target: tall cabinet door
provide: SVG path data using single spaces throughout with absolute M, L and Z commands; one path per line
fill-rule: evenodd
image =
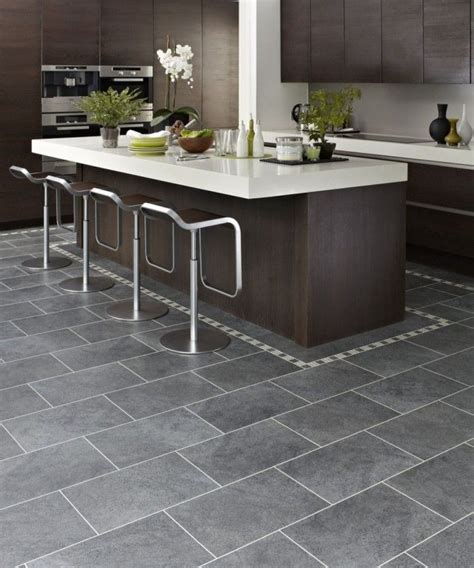
M 310 24 L 311 0 L 281 0 L 281 78 L 282 82 L 309 82 L 310 78 L 310 50 L 311 35 Z
M 99 65 L 100 53 L 100 0 L 43 0 L 43 65 Z
M 382 82 L 382 50 L 381 31 L 382 27 L 381 16 L 381 0 L 345 0 L 345 77 L 347 81 L 368 82 Z
M 344 0 L 311 0 L 311 72 L 310 81 L 315 82 L 343 82 L 345 77 L 344 28 Z
M 469 83 L 471 72 L 470 20 L 471 16 L 471 5 L 470 0 L 424 0 L 424 83 Z
M 423 0 L 382 0 L 382 22 L 383 82 L 390 83 L 423 83 Z
M 153 0 L 102 0 L 101 15 L 101 65 L 125 65 L 148 66 L 152 65 L 154 60 L 153 43 Z

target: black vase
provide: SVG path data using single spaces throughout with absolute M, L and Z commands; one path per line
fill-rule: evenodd
M 449 120 L 447 118 L 447 112 L 448 104 L 438 104 L 438 117 L 430 125 L 429 131 L 432 138 L 439 144 L 446 145 L 445 138 L 449 133 L 451 128 Z

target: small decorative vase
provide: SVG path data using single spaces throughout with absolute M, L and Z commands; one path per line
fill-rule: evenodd
M 468 146 L 472 139 L 473 135 L 473 129 L 468 120 L 467 119 L 467 115 L 466 106 L 464 103 L 463 108 L 461 121 L 458 123 L 457 130 L 461 138 L 461 144 L 464 146 Z
M 101 133 L 104 148 L 118 148 L 118 141 L 120 133 L 120 128 L 114 128 L 102 127 L 100 131 Z
M 445 139 L 449 133 L 451 128 L 449 120 L 447 118 L 447 112 L 448 104 L 438 104 L 438 117 L 430 125 L 429 129 L 430 135 L 437 143 L 442 145 L 446 144 Z
M 446 136 L 445 140 L 449 147 L 456 147 L 461 143 L 462 139 L 457 132 L 457 124 L 460 120 L 456 118 L 457 119 L 449 119 L 450 125 L 450 131 L 448 135 Z

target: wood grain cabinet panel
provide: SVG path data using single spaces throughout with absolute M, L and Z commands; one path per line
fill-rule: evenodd
M 204 126 L 211 128 L 234 127 L 238 126 L 238 95 L 239 73 L 239 7 L 238 3 L 225 0 L 203 0 L 203 60 L 206 64 L 203 67 L 202 100 L 202 119 Z
M 102 0 L 101 7 L 101 65 L 153 65 L 154 58 L 153 45 L 153 0 Z
M 344 65 L 345 61 L 344 36 L 344 0 L 311 0 L 311 82 L 339 82 L 344 81 L 345 72 Z
M 474 0 L 471 0 L 471 83 L 474 83 Z
M 382 0 L 382 28 L 383 82 L 392 83 L 423 83 L 423 0 Z
M 310 78 L 311 29 L 310 20 L 310 15 L 311 11 L 310 0 L 281 0 L 281 78 L 282 82 L 309 82 Z
M 65 65 L 98 65 L 100 57 L 100 0 L 43 0 L 43 64 L 48 65 L 54 64 Z
M 471 59 L 470 30 L 471 4 L 470 0 L 424 0 L 424 83 L 469 83 L 471 79 Z
M 345 73 L 347 81 L 370 82 L 382 82 L 382 50 L 381 33 L 382 29 L 381 14 L 381 0 L 345 0 Z

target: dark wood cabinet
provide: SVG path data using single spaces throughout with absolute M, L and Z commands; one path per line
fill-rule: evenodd
M 311 16 L 311 4 L 310 0 L 281 0 L 281 78 L 282 82 L 309 82 L 310 78 L 311 31 L 310 14 Z
M 55 64 L 64 65 L 99 65 L 100 61 L 100 0 L 43 0 L 43 65 Z
M 345 80 L 361 82 L 381 82 L 382 78 L 381 8 L 381 0 L 345 0 Z
M 474 83 L 474 0 L 471 0 L 471 83 Z
M 154 58 L 153 45 L 153 0 L 102 0 L 101 9 L 101 65 L 153 65 Z
M 345 73 L 344 12 L 344 0 L 311 0 L 311 82 L 337 82 L 344 81 Z
M 382 74 L 383 82 L 390 83 L 423 83 L 423 0 L 382 0 L 382 50 L 383 56 L 382 60 L 383 70 Z
M 470 32 L 471 4 L 470 0 L 424 0 L 424 83 L 469 83 L 471 79 L 471 57 Z

